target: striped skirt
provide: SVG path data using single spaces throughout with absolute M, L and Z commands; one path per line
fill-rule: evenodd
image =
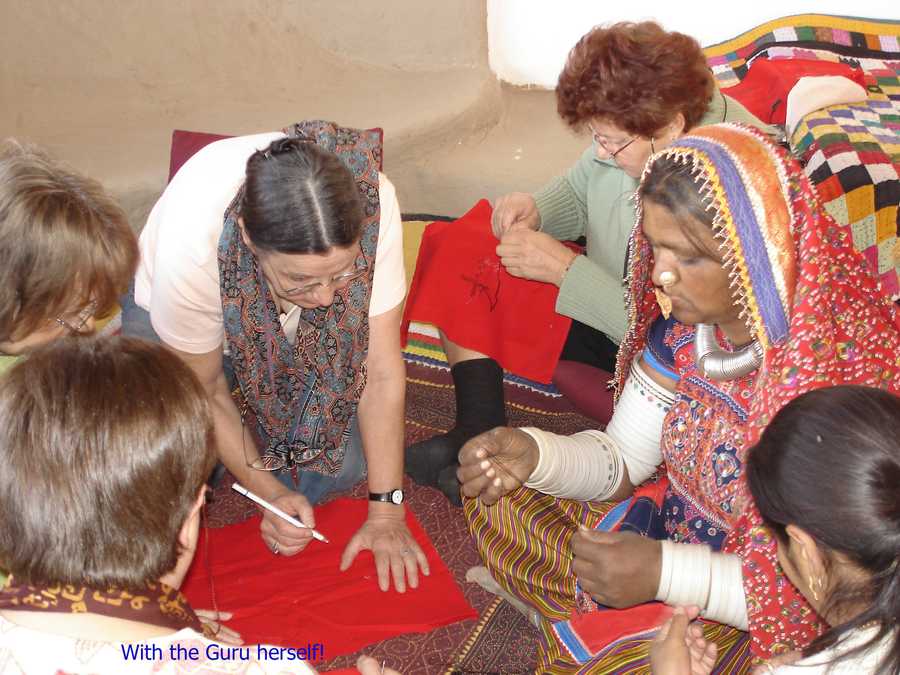
M 536 672 L 557 674 L 576 673 L 649 673 L 649 637 L 618 642 L 594 661 L 578 664 L 555 637 L 551 624 L 569 618 L 575 604 L 576 580 L 572 567 L 571 538 L 580 523 L 593 527 L 614 504 L 598 504 L 557 498 L 525 488 L 520 488 L 488 507 L 476 499 L 465 499 L 465 512 L 470 531 L 481 557 L 493 576 L 506 590 L 538 610 L 543 617 Z M 752 665 L 746 633 L 720 624 L 706 623 L 703 628 L 707 639 L 719 645 L 719 655 L 715 673 L 747 673 Z

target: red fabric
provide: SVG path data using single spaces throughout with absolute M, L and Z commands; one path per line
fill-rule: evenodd
M 651 602 L 624 609 L 605 608 L 597 613 L 573 613 L 567 623 L 572 632 L 573 643 L 584 649 L 594 659 L 607 653 L 624 642 L 646 637 L 654 633 L 672 616 L 673 608 L 661 602 Z M 570 649 L 572 656 L 580 661 L 578 652 Z M 563 641 L 563 645 L 569 648 L 569 644 Z
M 170 154 L 170 164 L 168 182 L 172 179 L 179 169 L 188 159 L 205 146 L 213 142 L 231 137 L 231 136 L 181 130 L 173 130 Z
M 410 320 L 436 325 L 455 343 L 494 358 L 505 370 L 542 383 L 549 383 L 571 325 L 571 319 L 554 312 L 558 289 L 552 284 L 520 279 L 507 273 L 495 252 L 498 242 L 491 230 L 492 206 L 482 199 L 467 213 L 456 221 L 431 223 L 424 232 L 418 255 L 416 270 L 405 307 L 402 330 L 405 345 Z
M 807 59 L 777 59 L 757 58 L 752 64 L 743 80 L 738 84 L 728 88 L 726 92 L 728 96 L 735 99 L 761 120 L 771 124 L 785 124 L 787 99 L 788 94 L 800 78 L 806 76 L 842 76 L 856 82 L 865 88 L 864 74 L 861 69 L 851 67 L 847 64 Z
M 404 633 L 426 632 L 443 625 L 478 617 L 474 609 L 470 606 L 414 516 L 407 510 L 407 525 L 429 560 L 430 576 L 420 575 L 420 588 L 403 593 L 379 591 L 372 553 L 362 551 L 347 572 L 339 572 L 340 558 L 345 547 L 367 516 L 368 503 L 364 500 L 338 499 L 316 509 L 316 526 L 332 543 L 312 542 L 306 550 L 293 557 L 275 556 L 264 544 L 259 533 L 259 517 L 225 528 L 208 530 L 208 549 L 202 532 L 195 561 L 181 589 L 193 607 L 218 609 L 235 613 L 228 625 L 242 634 L 245 644 L 267 644 L 299 648 L 318 642 L 324 645 L 324 660 L 355 651 L 367 645 Z M 212 570 L 215 606 L 207 570 Z

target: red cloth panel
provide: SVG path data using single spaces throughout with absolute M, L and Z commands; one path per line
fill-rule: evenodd
M 367 645 L 404 633 L 426 632 L 443 625 L 477 617 L 415 517 L 407 510 L 407 525 L 429 560 L 430 576 L 420 575 L 420 588 L 401 594 L 392 589 L 383 593 L 378 587 L 373 555 L 368 551 L 361 552 L 347 572 L 339 572 L 340 557 L 347 543 L 368 516 L 368 501 L 344 498 L 316 508 L 316 526 L 332 543 L 311 542 L 305 550 L 293 557 L 275 556 L 265 545 L 259 533 L 260 517 L 235 525 L 201 532 L 197 555 L 181 589 L 194 608 L 213 608 L 213 586 L 217 609 L 235 613 L 227 625 L 241 633 L 245 644 L 266 644 L 299 648 L 322 642 L 325 660 L 361 649 Z
M 491 230 L 492 207 L 488 201 L 482 200 L 457 221 L 431 223 L 424 231 L 418 254 L 416 269 L 405 308 L 401 332 L 405 344 L 410 320 L 437 325 L 453 342 L 492 357 L 507 371 L 543 383 L 549 383 L 568 333 L 571 319 L 554 312 L 558 289 L 551 284 L 517 278 L 507 273 L 495 251 L 498 243 Z
M 790 91 L 802 76 L 842 76 L 856 82 L 865 88 L 864 74 L 861 70 L 842 63 L 805 59 L 777 59 L 757 58 L 752 64 L 743 80 L 739 84 L 725 89 L 724 93 L 738 101 L 762 121 L 771 124 L 785 124 L 787 97 Z

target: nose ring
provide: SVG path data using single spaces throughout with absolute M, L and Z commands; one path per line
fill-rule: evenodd
M 676 274 L 671 271 L 663 271 L 659 277 L 660 283 L 664 288 L 673 285 L 678 280 Z

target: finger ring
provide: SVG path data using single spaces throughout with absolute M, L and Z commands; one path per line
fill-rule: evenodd
M 405 555 L 410 553 L 411 551 L 410 549 L 406 548 L 402 550 L 401 551 L 401 555 Z
M 272 544 L 271 548 L 272 552 L 275 556 L 279 554 L 279 547 L 277 541 L 273 541 Z

